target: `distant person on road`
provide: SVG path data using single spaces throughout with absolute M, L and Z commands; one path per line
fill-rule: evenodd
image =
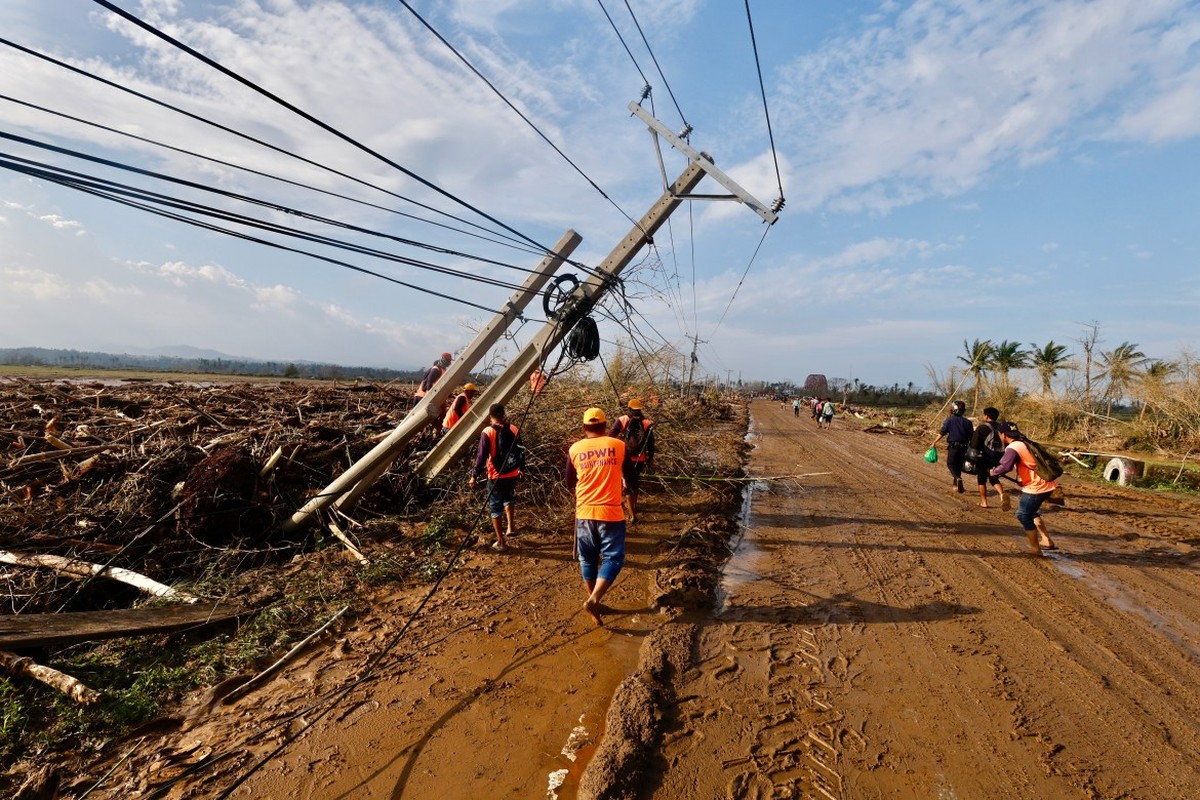
M 802 401 L 800 397 L 797 397 L 793 402 L 792 406 L 793 410 L 794 416 L 799 417 L 802 404 Z
M 622 468 L 625 497 L 629 506 L 628 522 L 632 525 L 636 520 L 641 475 L 651 469 L 655 452 L 655 438 L 653 421 L 645 417 L 641 400 L 635 397 L 628 402 L 628 413 L 618 418 L 612 425 L 609 436 L 623 440 L 626 445 L 626 453 Z
M 827 397 L 824 401 L 821 408 L 821 414 L 824 428 L 831 428 L 835 410 L 835 405 L 831 399 Z
M 970 443 L 970 448 L 979 451 L 984 457 L 976 462 L 976 476 L 980 498 L 979 507 L 988 508 L 987 495 L 987 487 L 988 483 L 995 487 L 1001 502 L 1001 508 L 1006 511 L 1010 509 L 1010 501 L 999 477 L 990 475 L 990 470 L 999 464 L 1004 450 L 1004 445 L 996 430 L 1000 411 L 993 407 L 988 407 L 983 410 L 984 421 L 974 429 Z
M 814 396 L 810 401 L 811 413 L 812 419 L 819 422 L 819 414 L 821 402 L 819 398 Z
M 965 455 L 973 433 L 973 425 L 969 419 L 964 416 L 965 402 L 956 399 L 951 405 L 951 414 L 942 424 L 939 435 L 929 447 L 934 448 L 943 437 L 947 438 L 946 459 L 947 468 L 952 477 L 952 488 L 959 493 L 963 493 L 965 489 L 962 478 L 962 472 Z
M 442 431 L 443 435 L 449 432 L 468 411 L 474 399 L 480 392 L 473 383 L 467 383 L 462 386 L 462 391 L 456 396 L 446 411 L 442 424 Z
M 414 393 L 414 400 L 421 400 L 433 387 L 445 372 L 452 360 L 452 354 L 448 352 L 443 352 L 427 371 Z
M 602 625 L 601 601 L 617 577 L 624 563 L 626 526 L 622 502 L 622 466 L 625 460 L 625 441 L 605 434 L 606 418 L 602 409 L 589 407 L 583 414 L 583 438 L 570 446 L 565 474 L 567 486 L 574 489 L 576 505 L 575 518 L 575 547 L 583 579 L 589 593 L 583 608 L 597 626 Z
M 481 433 L 473 473 L 469 482 L 473 488 L 479 477 L 487 476 L 487 493 L 490 514 L 496 539 L 492 546 L 492 550 L 505 551 L 513 542 L 509 541 L 516 529 L 514 519 L 515 491 L 521 471 L 509 456 L 520 451 L 519 428 L 508 421 L 504 405 L 497 403 L 489 407 L 489 424 Z
M 1036 460 L 1023 440 L 1017 425 L 1011 422 L 998 422 L 995 428 L 1005 446 L 1003 454 L 998 465 L 990 470 L 990 474 L 999 477 L 1016 468 L 1018 480 L 1022 487 L 1020 501 L 1015 515 L 1026 534 L 1029 546 L 1028 553 L 1041 556 L 1043 550 L 1056 550 L 1057 546 L 1050 537 L 1039 512 L 1040 507 L 1050 496 L 1058 485 L 1056 481 L 1047 481 L 1036 474 Z

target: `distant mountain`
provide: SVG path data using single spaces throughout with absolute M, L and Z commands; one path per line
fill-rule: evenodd
M 269 361 L 241 358 L 210 350 L 186 346 L 145 348 L 140 352 L 109 353 L 32 347 L 16 348 L 0 348 L 0 364 L 27 366 L 57 366 L 75 369 L 125 370 L 132 369 L 167 373 L 186 372 L 221 375 L 273 376 L 291 378 L 392 380 L 397 379 L 415 381 L 423 376 L 424 370 L 401 370 L 300 361 Z
M 173 357 L 187 359 L 202 359 L 245 362 L 260 360 L 225 353 L 209 349 L 200 348 L 188 345 L 169 345 L 150 348 L 124 348 L 123 352 L 131 354 Z

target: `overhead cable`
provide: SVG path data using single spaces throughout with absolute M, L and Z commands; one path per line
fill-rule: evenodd
M 771 226 L 766 226 L 764 230 L 759 242 L 749 260 L 736 287 L 720 318 L 710 334 L 710 340 L 722 324 L 740 289 L 765 240 L 767 233 L 771 230 Z
M 526 245 L 519 245 L 443 223 L 425 219 L 381 205 L 287 178 L 145 137 L 6 95 L 0 93 L 0 100 L 7 101 L 110 133 L 248 173 L 399 216 L 507 247 L 516 247 L 525 252 L 539 252 Z M 427 247 L 423 243 L 413 242 L 414 246 Z
M 397 0 L 474 74 L 479 78 L 543 140 L 575 170 L 584 180 L 629 221 L 640 228 L 640 223 L 631 216 L 623 209 L 524 113 L 513 103 L 457 49 L 405 0 Z
M 552 250 L 487 213 L 334 127 L 182 42 L 147 22 L 106 0 L 92 0 L 96 3 L 220 72 L 354 147 L 402 173 L 417 182 L 454 203 L 469 210 L 539 249 L 541 253 L 552 254 Z
M 747 20 L 762 99 L 767 128 L 777 179 L 779 194 L 778 207 L 782 208 L 784 194 L 777 153 L 775 145 L 763 79 L 761 67 L 750 9 L 749 0 L 745 0 L 745 7 Z
M 534 270 L 482 257 L 418 242 L 292 208 L 276 202 L 263 200 L 234 192 L 141 168 L 113 160 L 91 155 L 59 146 L 0 131 L 0 139 L 6 139 L 38 148 L 187 187 L 196 190 L 210 193 L 317 222 L 437 252 L 528 273 Z
M 414 284 L 337 259 L 246 234 L 129 199 L 113 192 L 91 186 L 53 172 L 24 166 L 0 158 L 0 167 L 37 177 L 115 202 L 200 228 L 322 261 L 357 272 L 382 279 L 401 286 L 494 314 L 494 309 Z
M 255 144 L 382 193 L 431 212 L 457 221 L 474 228 L 497 235 L 523 247 L 528 246 L 518 240 L 442 210 L 349 174 L 207 118 L 102 77 L 48 55 L 0 37 L 0 43 L 57 66 L 108 86 Z M 402 214 L 414 220 L 431 224 L 436 224 L 415 215 Z M 534 252 L 540 253 L 544 252 L 541 246 L 534 243 Z
M 679 105 L 644 33 L 628 0 L 624 0 L 627 9 L 651 58 L 667 92 L 679 115 L 684 124 L 684 130 L 679 134 L 681 138 L 687 140 L 692 130 L 692 126 L 688 122 Z
M 603 0 L 596 0 L 617 37 L 642 79 L 644 87 L 643 92 L 648 92 L 650 84 L 638 62 L 611 16 L 604 5 Z

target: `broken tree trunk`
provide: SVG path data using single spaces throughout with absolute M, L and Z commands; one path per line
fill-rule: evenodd
M 19 566 L 49 568 L 65 574 L 81 577 L 89 577 L 97 575 L 126 583 L 152 595 L 194 604 L 199 598 L 177 590 L 141 574 L 121 568 L 89 563 L 73 559 L 47 554 L 32 554 L 26 555 L 0 550 L 0 562 Z
M 80 704 L 87 705 L 94 703 L 100 698 L 100 694 L 73 677 L 49 667 L 38 664 L 31 659 L 8 651 L 0 651 L 0 665 L 15 675 L 26 675 L 62 692 Z

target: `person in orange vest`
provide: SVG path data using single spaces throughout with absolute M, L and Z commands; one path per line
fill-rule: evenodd
M 626 445 L 626 455 L 622 470 L 625 494 L 629 507 L 628 521 L 632 523 L 636 521 L 637 507 L 641 475 L 651 468 L 655 450 L 653 422 L 645 417 L 641 400 L 635 397 L 628 402 L 628 414 L 620 416 L 613 424 L 608 436 L 621 439 Z
M 546 384 L 548 379 L 544 372 L 539 368 L 535 368 L 530 377 L 530 388 L 532 395 L 537 396 L 542 391 Z
M 566 484 L 575 491 L 575 548 L 583 579 L 589 593 L 583 608 L 597 626 L 602 625 L 601 601 L 621 571 L 625 557 L 626 525 L 621 500 L 622 468 L 625 458 L 625 442 L 605 435 L 606 419 L 603 409 L 589 408 L 583 414 L 583 438 L 571 445 L 565 470 Z
M 515 492 L 523 461 L 518 428 L 507 420 L 505 407 L 497 402 L 489 407 L 489 425 L 481 432 L 474 469 L 469 482 L 473 488 L 479 477 L 486 475 L 487 481 L 489 509 L 496 540 L 491 549 L 503 552 L 516 542 L 509 541 L 515 530 L 514 516 Z M 505 524 L 502 531 L 502 516 Z
M 442 434 L 445 435 L 467 412 L 474 398 L 478 395 L 479 391 L 473 383 L 466 383 L 462 388 L 462 392 L 457 395 L 445 413 L 442 424 Z
M 440 356 L 432 365 L 426 373 L 418 387 L 414 392 L 414 400 L 420 400 L 431 390 L 436 382 L 440 379 L 451 362 L 452 358 L 452 354 L 448 352 L 443 352 Z

